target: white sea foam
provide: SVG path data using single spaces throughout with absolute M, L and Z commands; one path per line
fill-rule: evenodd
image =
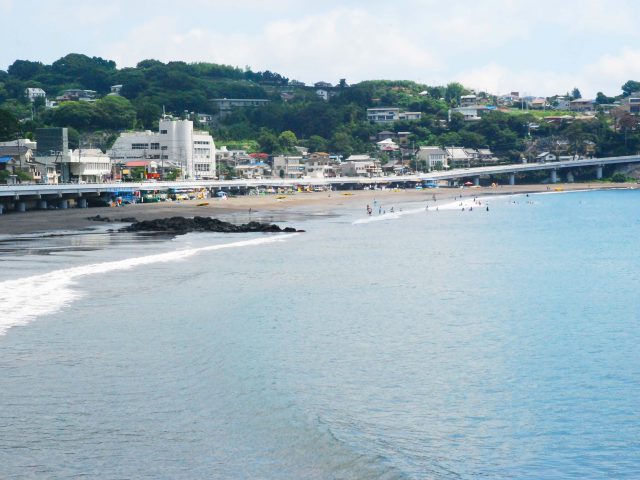
M 298 234 L 269 236 L 223 244 L 180 250 L 128 259 L 81 266 L 58 270 L 44 274 L 0 282 L 0 303 L 2 310 L 0 317 L 0 336 L 4 335 L 11 327 L 24 325 L 40 316 L 53 313 L 60 310 L 81 296 L 80 292 L 72 288 L 79 277 L 135 268 L 141 266 L 164 262 L 169 262 L 183 260 L 202 252 L 267 244 L 282 241 Z

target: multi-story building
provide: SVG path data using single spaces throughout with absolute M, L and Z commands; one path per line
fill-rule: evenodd
M 590 112 L 594 110 L 595 101 L 590 99 L 584 99 L 575 99 L 570 102 L 570 110 L 577 112 Z
M 220 98 L 222 99 L 212 99 L 211 101 L 218 109 L 220 117 L 223 117 L 230 114 L 235 109 L 241 108 L 258 107 L 268 104 L 271 100 L 265 99 L 246 98 L 248 99 Z
M 640 114 L 640 92 L 634 92 L 628 97 L 623 100 L 622 103 L 623 108 L 630 113 L 636 115 Z
M 338 166 L 337 160 L 333 158 L 327 153 L 317 152 L 309 155 L 306 159 L 304 165 L 304 172 L 306 177 L 313 178 L 319 178 L 336 177 L 336 173 Z
M 179 165 L 184 179 L 211 179 L 216 177 L 215 142 L 209 133 L 194 130 L 192 120 L 179 120 L 166 116 L 159 121 L 159 132 L 146 131 L 121 133 L 109 152 L 109 156 L 114 160 L 122 162 L 145 159 L 156 160 L 162 165 L 164 160 Z
M 421 112 L 402 112 L 399 108 L 393 107 L 376 107 L 376 108 L 367 108 L 367 120 L 377 123 L 390 123 L 401 120 L 421 120 Z
M 379 161 L 370 157 L 369 155 L 351 155 L 347 160 L 340 165 L 340 170 L 341 176 L 346 176 L 353 177 L 357 176 L 368 177 L 376 177 L 382 175 L 382 169 Z
M 447 164 L 447 153 L 442 149 L 436 146 L 424 146 L 419 148 L 419 150 L 416 155 L 419 160 L 426 162 L 426 165 L 429 170 L 446 168 Z
M 281 155 L 274 158 L 272 172 L 273 177 L 288 179 L 295 179 L 302 178 L 304 174 L 304 166 L 301 156 L 287 156 Z

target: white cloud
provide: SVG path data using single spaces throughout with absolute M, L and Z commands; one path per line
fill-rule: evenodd
M 325 79 L 333 82 L 346 77 L 351 81 L 383 77 L 400 78 L 415 70 L 439 69 L 440 63 L 428 49 L 421 46 L 400 27 L 388 25 L 377 16 L 360 9 L 339 8 L 326 13 L 295 19 L 283 19 L 267 23 L 259 31 L 229 34 L 203 27 L 193 28 L 184 33 L 176 32 L 172 18 L 158 17 L 134 29 L 121 41 L 107 47 L 105 55 L 116 60 L 119 66 L 133 65 L 143 58 L 156 58 L 164 61 L 180 59 L 187 61 L 205 61 L 243 66 L 249 65 L 258 70 L 268 69 L 307 81 Z
M 602 91 L 606 94 L 611 95 L 618 95 L 621 91 L 620 87 L 628 80 L 640 80 L 640 50 L 635 50 L 627 47 L 623 49 L 621 53 L 617 55 L 606 54 L 593 63 L 586 66 L 583 73 L 588 82 L 589 88 L 593 91 Z
M 490 63 L 481 67 L 456 74 L 455 79 L 466 86 L 479 90 L 487 91 L 496 94 L 503 94 L 513 91 L 518 91 L 522 95 L 545 95 L 549 96 L 554 94 L 565 93 L 577 85 L 579 74 L 555 72 L 529 69 L 520 71 L 515 71 L 505 66 L 494 63 Z
M 518 91 L 522 94 L 550 96 L 554 94 L 563 94 L 577 86 L 585 98 L 595 98 L 596 92 L 601 91 L 610 96 L 618 95 L 621 91 L 621 86 L 628 80 L 640 80 L 640 49 L 636 50 L 626 47 L 618 55 L 606 54 L 585 65 L 572 67 L 562 71 L 535 69 L 515 70 L 504 65 L 496 63 L 490 63 L 480 67 L 463 71 L 455 75 L 456 80 L 471 88 L 488 91 L 494 93 L 505 93 L 511 91 Z

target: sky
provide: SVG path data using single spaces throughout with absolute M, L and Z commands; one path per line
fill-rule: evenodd
M 152 58 L 163 61 L 210 62 L 277 72 L 287 77 L 310 83 L 321 81 L 336 83 L 343 77 L 350 83 L 377 79 L 412 80 L 434 86 L 456 81 L 474 89 L 500 95 L 517 90 L 521 95 L 544 96 L 567 93 L 577 86 L 585 98 L 593 98 L 599 90 L 610 96 L 619 94 L 621 85 L 631 79 L 640 81 L 640 1 L 630 0 L 407 0 L 383 1 L 327 0 L 310 2 L 287 0 L 0 0 L 0 17 L 4 26 L 0 30 L 0 69 L 5 69 L 17 59 L 39 61 L 48 64 L 71 52 L 115 60 L 119 68 L 134 66 L 141 60 Z

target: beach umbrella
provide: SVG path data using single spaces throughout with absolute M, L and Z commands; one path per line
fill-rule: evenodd
M 472 182 L 468 181 L 464 183 L 464 186 L 472 186 L 475 184 Z

